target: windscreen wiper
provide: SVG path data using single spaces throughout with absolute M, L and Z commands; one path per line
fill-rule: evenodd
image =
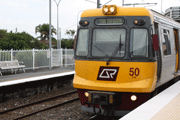
M 115 56 L 120 49 L 121 52 L 121 45 L 122 47 L 121 40 L 121 34 L 120 36 L 119 45 L 116 47 L 112 53 L 112 54 L 109 58 L 106 63 L 106 65 L 110 65 L 109 64 L 112 59 L 114 55 Z

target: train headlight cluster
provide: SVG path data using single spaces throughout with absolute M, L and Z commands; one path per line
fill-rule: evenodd
M 87 97 L 88 98 L 88 102 L 91 102 L 92 101 L 91 94 L 89 92 L 85 92 L 84 94 L 86 98 Z
M 115 5 L 104 5 L 102 9 L 103 13 L 103 14 L 108 15 L 115 15 L 117 12 L 117 6 Z
M 87 92 L 84 93 L 86 97 L 89 97 L 89 93 Z
M 104 13 L 107 13 L 109 11 L 108 7 L 104 7 L 103 9 Z
M 136 101 L 137 100 L 137 96 L 135 95 L 131 95 L 130 99 L 132 100 L 130 101 Z
M 135 25 L 142 26 L 145 24 L 145 20 L 141 19 L 135 19 L 134 22 Z
M 110 7 L 110 11 L 112 14 L 115 10 L 115 7 Z
M 86 20 L 82 20 L 78 23 L 82 26 L 84 26 L 84 27 L 89 25 L 89 21 Z

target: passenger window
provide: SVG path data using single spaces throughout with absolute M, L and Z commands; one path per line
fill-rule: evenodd
M 76 54 L 78 56 L 87 56 L 88 54 L 88 42 L 89 30 L 87 29 L 80 29 L 78 35 L 77 45 Z
M 162 46 L 163 51 L 164 55 L 170 55 L 171 53 L 170 39 L 170 34 L 169 30 L 163 29 L 163 33 Z
M 147 29 L 132 29 L 131 32 L 130 48 L 131 57 L 138 57 L 136 56 L 148 57 L 148 33 Z

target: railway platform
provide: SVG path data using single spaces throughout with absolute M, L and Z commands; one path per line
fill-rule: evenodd
M 0 76 L 0 87 L 12 85 L 24 83 L 28 82 L 41 80 L 46 79 L 52 78 L 65 76 L 68 75 L 72 75 L 76 72 L 74 72 L 74 68 L 72 67 L 62 67 L 60 68 L 53 68 L 52 70 L 46 69 L 40 69 L 32 71 L 31 71 L 24 73 L 11 74 L 9 75 Z
M 74 73 L 74 67 L 68 66 L 69 67 L 54 68 L 50 70 L 48 68 L 46 69 L 41 69 L 33 71 L 29 71 L 25 73 L 21 73 L 9 75 L 0 76 L 0 103 L 6 101 L 18 98 L 24 98 L 30 96 L 47 92 L 55 90 L 55 91 L 59 89 L 66 84 L 71 84 L 73 77 Z
M 134 110 L 132 111 L 128 114 L 121 118 L 120 120 L 180 120 L 180 114 L 179 116 L 180 110 L 180 81 L 177 82 L 154 97 Z

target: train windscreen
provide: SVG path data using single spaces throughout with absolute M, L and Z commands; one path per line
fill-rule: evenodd
M 101 57 L 109 57 L 115 52 L 117 53 L 112 56 L 114 57 L 123 57 L 125 53 L 125 42 L 126 30 L 124 29 L 94 29 L 93 32 L 92 49 L 92 56 Z

